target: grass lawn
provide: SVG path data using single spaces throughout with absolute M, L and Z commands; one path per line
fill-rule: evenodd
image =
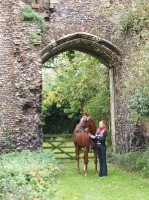
M 117 168 L 110 164 L 108 164 L 108 176 L 103 178 L 96 176 L 94 172 L 94 165 L 93 160 L 90 160 L 88 167 L 88 176 L 86 177 L 84 176 L 83 167 L 83 163 L 81 160 L 80 165 L 81 169 L 81 174 L 77 174 L 77 166 L 76 161 L 63 160 L 61 165 L 63 166 L 63 173 L 58 180 L 56 185 L 57 191 L 54 198 L 51 199 L 56 200 L 109 200 L 149 200 L 149 180 L 135 174 L 129 173 Z

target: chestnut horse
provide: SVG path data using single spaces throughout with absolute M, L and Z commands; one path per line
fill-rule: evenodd
M 91 146 L 94 152 L 94 156 L 95 170 L 95 174 L 98 175 L 97 168 L 97 159 L 96 142 L 91 140 L 89 136 L 89 132 L 90 133 L 94 135 L 95 135 L 96 131 L 96 126 L 93 118 L 87 114 L 84 114 L 81 119 L 79 123 L 80 124 L 77 124 L 73 132 L 73 141 L 75 146 L 75 150 L 77 163 L 77 170 L 79 174 L 80 172 L 79 157 L 80 151 L 83 147 L 84 149 L 84 172 L 85 176 L 87 176 L 88 156 L 89 150 Z

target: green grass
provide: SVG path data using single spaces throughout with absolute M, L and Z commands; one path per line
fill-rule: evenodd
M 67 159 L 68 160 L 63 160 L 59 163 L 55 158 L 54 153 L 49 150 L 45 150 L 39 153 L 26 151 L 20 153 L 14 152 L 7 154 L 0 154 L 0 199 L 5 200 L 7 199 L 12 200 L 69 200 L 95 200 L 99 199 L 104 200 L 148 200 L 149 192 L 149 179 L 146 179 L 141 175 L 124 171 L 115 166 L 111 164 L 108 164 L 108 177 L 101 178 L 95 175 L 93 159 L 89 156 L 88 173 L 87 177 L 84 176 L 83 167 L 83 161 L 80 162 L 81 174 L 77 174 L 77 164 L 75 160 L 71 161 Z
M 56 200 L 98 200 L 96 199 L 107 200 L 149 200 L 149 179 L 145 179 L 138 175 L 124 171 L 115 167 L 114 165 L 108 163 L 108 176 L 103 178 L 96 176 L 94 172 L 94 165 L 93 160 L 90 160 L 88 167 L 88 176 L 86 177 L 84 176 L 83 167 L 83 163 L 81 160 L 80 164 L 81 170 L 81 174 L 77 174 L 77 166 L 76 161 L 72 161 L 64 160 L 62 163 L 64 169 L 63 173 L 60 177 L 57 184 L 57 191 L 54 198 L 51 199 Z

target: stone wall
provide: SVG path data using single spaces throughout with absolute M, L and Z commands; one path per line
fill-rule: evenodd
M 144 41 L 139 41 L 141 40 L 139 34 L 138 35 L 134 34 L 134 36 L 125 37 L 122 42 L 121 44 L 123 48 L 122 64 L 121 67 L 115 69 L 115 78 L 116 84 L 115 82 L 116 100 L 116 130 L 117 148 L 120 153 L 122 153 L 132 151 L 143 151 L 147 148 L 146 147 L 149 142 L 149 134 L 148 123 L 147 123 L 145 118 L 137 119 L 133 120 L 130 110 L 128 109 L 126 103 L 125 105 L 126 100 L 124 90 L 124 86 L 123 82 L 126 81 L 123 76 L 125 72 L 129 71 L 129 67 L 131 67 L 131 54 L 132 50 L 135 50 L 136 45 L 139 50 L 138 46 L 141 42 L 144 43 Z M 129 82 L 129 76 L 127 81 Z M 131 100 L 131 96 L 130 94 L 130 98 Z
M 112 21 L 111 21 L 104 16 L 104 12 L 100 9 L 100 5 L 102 6 L 103 4 L 108 7 L 110 5 L 110 1 L 106 0 L 105 1 L 93 0 L 80 1 L 78 0 L 61 0 L 57 1 L 51 0 L 50 3 L 52 5 L 50 9 L 50 27 L 48 31 L 48 34 L 45 35 L 44 41 L 47 43 L 51 42 L 51 40 L 56 40 L 68 34 L 73 34 L 77 32 L 80 32 L 89 33 L 105 39 L 116 44 L 115 38 L 113 37 L 114 33 L 113 25 Z
M 1 88 L 0 93 L 1 98 L 0 99 L 0 126 L 0 151 L 7 151 L 14 148 L 20 151 L 24 149 L 40 150 L 42 145 L 41 118 L 41 94 L 42 84 L 41 61 L 41 49 L 40 44 L 35 44 L 31 41 L 30 36 L 30 32 L 37 28 L 30 24 L 22 21 L 20 14 L 20 8 L 25 5 L 19 1 L 3 1 L 0 5 L 0 11 L 1 9 L 0 18 L 1 35 L 0 40 L 0 52 L 1 50 L 0 59 L 1 60 L 0 85 Z
M 13 66 L 13 53 L 12 28 L 11 22 L 12 18 L 12 10 L 11 8 L 12 2 L 1 2 L 0 5 L 0 28 L 1 26 L 0 33 L 0 82 L 0 109 L 0 118 L 1 124 L 6 124 L 12 127 L 16 126 L 15 125 L 14 118 L 14 87 Z M 1 147 L 3 143 L 3 135 L 1 130 Z
M 116 115 L 116 135 L 118 151 L 122 153 L 123 152 L 141 150 L 145 149 L 145 145 L 149 142 L 148 136 L 148 132 L 146 128 L 139 125 L 135 122 L 132 121 L 123 99 L 122 95 L 123 85 L 123 80 L 122 75 L 124 70 L 128 67 L 129 63 L 129 59 L 131 46 L 125 44 L 132 44 L 126 38 L 122 37 L 119 32 L 115 30 L 115 21 L 119 18 L 119 14 L 123 8 L 125 1 L 121 0 L 120 1 L 96 0 L 89 1 L 89 0 L 84 1 L 62 0 L 57 1 L 51 0 L 50 3 L 50 28 L 44 38 L 45 46 L 52 45 L 56 47 L 57 43 L 61 40 L 66 40 L 62 44 L 66 46 L 67 39 L 67 35 L 75 35 L 77 40 L 77 33 L 91 34 L 107 41 L 107 42 L 117 46 L 123 54 L 121 55 L 121 59 L 119 59 L 119 65 L 115 65 L 115 93 Z M 106 9 L 117 2 L 119 3 L 119 10 L 113 10 L 111 15 L 107 17 L 106 13 Z M 114 53 L 114 51 L 111 51 L 111 58 Z M 80 47 L 86 48 L 80 43 Z M 88 35 L 85 35 L 86 39 L 88 38 Z M 57 47 L 58 54 L 60 51 Z M 90 41 L 90 45 L 92 44 L 92 41 Z M 69 42 L 70 47 L 71 49 L 71 45 Z M 49 48 L 53 49 L 52 46 Z M 81 40 L 81 36 L 79 39 Z M 92 47 L 90 46 L 90 50 Z M 46 49 L 44 46 L 44 50 Z
M 123 103 L 122 94 L 123 84 L 122 73 L 127 66 L 125 55 L 130 53 L 125 46 L 125 41 L 119 35 L 114 28 L 114 24 L 118 11 L 113 12 L 108 18 L 105 11 L 116 1 L 106 0 L 35 0 L 34 4 L 29 0 L 10 0 L 8 1 L 0 1 L 0 61 L 1 68 L 0 75 L 0 148 L 0 152 L 16 149 L 20 151 L 24 149 L 37 150 L 42 149 L 41 109 L 42 72 L 40 63 L 45 62 L 41 54 L 45 51 L 50 52 L 51 48 L 61 43 L 64 47 L 67 42 L 67 49 L 74 47 L 69 45 L 75 42 L 75 48 L 78 44 L 80 51 L 90 50 L 90 53 L 95 55 L 99 58 L 103 57 L 103 63 L 105 62 L 109 68 L 115 67 L 115 88 L 116 120 L 116 132 L 119 151 L 124 152 L 132 150 L 142 149 L 148 141 L 146 136 L 148 130 L 131 122 L 128 117 L 128 111 Z M 35 32 L 40 33 L 40 29 L 32 22 L 28 23 L 22 20 L 20 13 L 20 9 L 27 4 L 31 5 L 33 9 L 43 16 L 49 28 L 44 32 L 44 36 L 41 43 L 32 41 L 30 37 L 30 32 Z M 57 48 L 55 54 L 63 52 L 66 48 Z M 123 7 L 123 1 L 119 0 L 120 5 Z M 124 53 L 120 55 L 120 51 Z M 97 36 L 97 41 L 94 40 Z

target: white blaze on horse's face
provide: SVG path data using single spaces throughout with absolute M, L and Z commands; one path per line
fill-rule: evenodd
M 83 122 L 84 121 L 83 116 L 80 121 L 81 122 Z
M 81 122 L 86 121 L 88 121 L 90 117 L 84 116 L 81 118 Z

